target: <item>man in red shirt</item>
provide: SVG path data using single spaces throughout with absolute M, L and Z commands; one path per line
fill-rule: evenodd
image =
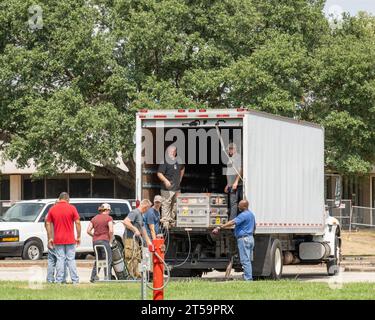
M 110 215 L 111 207 L 108 203 L 103 203 L 99 208 L 99 214 L 94 217 L 90 222 L 88 227 L 87 232 L 93 239 L 93 243 L 94 251 L 95 253 L 95 246 L 100 245 L 104 246 L 107 253 L 107 257 L 108 269 L 106 267 L 104 271 L 106 280 L 111 280 L 112 253 L 111 246 L 113 235 L 113 220 Z M 90 282 L 94 282 L 99 279 L 97 277 L 96 260 L 92 270 Z M 106 256 L 103 248 L 97 248 L 98 254 L 100 259 L 102 259 Z
M 46 226 L 48 238 L 48 246 L 50 249 L 54 248 L 57 256 L 56 271 L 56 283 L 62 283 L 64 276 L 64 266 L 67 265 L 73 283 L 75 284 L 79 283 L 79 279 L 76 267 L 75 256 L 76 246 L 80 245 L 81 228 L 79 215 L 76 208 L 72 205 L 69 204 L 69 196 L 67 192 L 62 192 L 59 197 L 59 201 L 49 210 L 46 220 Z M 74 223 L 76 227 L 77 238 L 75 240 L 74 229 Z

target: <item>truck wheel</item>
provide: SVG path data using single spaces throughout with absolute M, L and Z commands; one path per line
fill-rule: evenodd
M 335 245 L 334 258 L 333 258 L 326 263 L 327 268 L 327 272 L 329 276 L 333 276 L 338 274 L 339 273 L 339 269 L 341 258 L 341 243 L 339 238 L 337 234 L 336 233 L 335 240 Z
M 272 244 L 271 251 L 271 278 L 275 280 L 277 280 L 281 279 L 283 266 L 283 256 L 281 246 L 281 242 L 277 239 L 275 239 Z
M 23 249 L 22 255 L 22 259 L 25 260 L 37 260 L 42 259 L 43 253 L 43 249 L 41 243 L 35 240 L 31 240 L 26 243 Z

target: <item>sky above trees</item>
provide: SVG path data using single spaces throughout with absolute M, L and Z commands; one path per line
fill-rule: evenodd
M 332 12 L 348 12 L 352 15 L 356 14 L 360 11 L 366 11 L 374 15 L 375 13 L 375 1 L 373 0 L 327 0 L 325 8 L 325 13 L 328 14 Z

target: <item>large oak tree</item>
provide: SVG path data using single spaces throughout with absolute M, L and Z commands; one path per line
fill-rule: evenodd
M 330 26 L 323 12 L 324 0 L 38 0 L 42 9 L 43 27 L 32 29 L 27 22 L 31 15 L 28 11 L 34 0 L 3 0 L 0 5 L 0 140 L 8 158 L 17 159 L 19 165 L 24 166 L 30 158 L 34 159 L 39 175 L 51 175 L 73 164 L 92 172 L 117 174 L 123 183 L 129 185 L 134 177 L 132 154 L 135 113 L 139 108 L 184 108 L 204 105 L 209 108 L 249 107 L 273 113 L 315 121 L 326 126 L 326 162 L 329 167 L 344 173 L 363 173 L 368 171 L 375 159 L 374 119 L 375 67 L 375 39 L 373 18 L 365 15 L 345 18 L 340 28 Z M 116 167 L 117 152 L 121 153 L 130 170 L 129 175 Z

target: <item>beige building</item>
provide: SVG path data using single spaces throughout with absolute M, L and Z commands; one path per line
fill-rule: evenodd
M 94 176 L 87 172 L 77 170 L 76 168 L 72 168 L 64 172 L 57 176 L 35 180 L 30 177 L 36 170 L 32 164 L 27 168 L 17 168 L 15 162 L 9 161 L 0 161 L 0 201 L 12 201 L 45 198 L 55 198 L 63 191 L 67 191 L 73 197 L 97 197 L 120 198 L 134 198 L 134 188 L 130 187 L 125 187 L 119 183 L 115 176 Z

